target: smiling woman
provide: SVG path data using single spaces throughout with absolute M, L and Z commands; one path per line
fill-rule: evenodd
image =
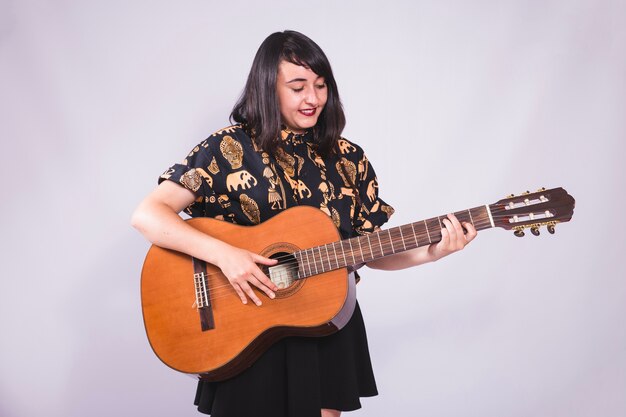
M 294 64 L 290 62 L 282 61 L 279 65 L 277 84 L 277 90 L 282 119 L 285 126 L 295 133 L 302 134 L 306 129 L 313 128 L 317 123 L 318 117 L 323 110 L 327 100 L 327 89 L 324 78 L 316 74 L 309 68 Z
M 345 119 L 331 67 L 320 47 L 301 33 L 287 31 L 272 34 L 264 41 L 256 55 L 244 91 L 231 116 L 238 124 L 221 129 L 194 148 L 184 161 L 169 168 L 159 179 L 160 186 L 144 199 L 133 215 L 133 225 L 155 245 L 187 254 L 216 268 L 210 280 L 220 280 L 219 291 L 197 302 L 198 308 L 203 308 L 206 300 L 217 309 L 227 301 L 246 304 L 251 300 L 259 309 L 252 320 L 233 317 L 213 322 L 207 310 L 202 311 L 205 331 L 219 332 L 226 328 L 236 336 L 241 329 L 259 321 L 262 314 L 288 297 L 301 295 L 295 285 L 286 292 L 267 276 L 267 268 L 277 264 L 276 260 L 244 248 L 227 237 L 220 240 L 209 230 L 204 232 L 183 221 L 178 213 L 183 210 L 194 217 L 209 217 L 241 225 L 255 225 L 266 221 L 292 207 L 303 205 L 318 208 L 334 234 L 344 239 L 370 234 L 386 222 L 394 211 L 378 195 L 378 184 L 374 169 L 360 146 L 341 137 Z M 299 337 L 301 333 L 289 335 L 271 346 L 248 368 L 225 380 L 199 380 L 195 402 L 199 411 L 218 417 L 229 416 L 315 417 L 338 416 L 341 412 L 361 408 L 360 398 L 377 395 L 364 324 L 357 302 L 351 304 L 336 333 L 322 337 Z M 461 249 L 475 237 L 476 231 L 470 223 L 462 224 L 451 214 L 443 223 L 440 242 L 369 262 L 368 267 L 383 269 L 400 269 L 435 260 Z M 344 268 L 342 282 L 332 283 L 354 289 L 355 274 L 346 275 Z M 311 316 L 313 308 L 289 309 L 292 315 Z M 305 230 L 312 235 L 320 230 Z

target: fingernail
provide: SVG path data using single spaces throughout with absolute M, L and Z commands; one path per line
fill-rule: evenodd
M 275 294 L 274 293 L 270 293 L 270 298 L 273 299 L 275 298 Z

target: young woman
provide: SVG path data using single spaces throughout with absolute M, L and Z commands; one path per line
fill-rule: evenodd
M 372 167 L 360 146 L 341 137 L 345 119 L 331 67 L 323 51 L 311 40 L 297 31 L 272 33 L 261 45 L 256 55 L 243 94 L 230 116 L 237 124 L 218 131 L 194 148 L 184 161 L 169 168 L 159 179 L 159 186 L 144 199 L 133 215 L 132 224 L 153 244 L 185 253 L 218 266 L 233 288 L 232 296 L 260 306 L 262 302 L 252 289 L 256 287 L 273 299 L 277 288 L 258 265 L 273 265 L 275 261 L 211 237 L 187 225 L 178 214 L 183 210 L 192 216 L 207 216 L 242 225 L 258 224 L 293 206 L 307 205 L 319 208 L 331 218 L 343 238 L 371 233 L 387 221 L 394 210 L 378 197 L 378 183 Z M 275 344 L 243 373 L 222 382 L 199 382 L 195 403 L 200 411 L 215 416 L 263 416 L 280 417 L 339 416 L 341 411 L 360 409 L 359 397 L 376 396 L 377 390 L 371 366 L 363 320 L 358 305 L 346 327 L 333 335 L 319 338 L 286 338 Z M 477 235 L 474 227 L 449 215 L 439 243 L 415 249 L 368 263 L 369 268 L 391 270 L 406 268 L 439 259 L 464 247 Z

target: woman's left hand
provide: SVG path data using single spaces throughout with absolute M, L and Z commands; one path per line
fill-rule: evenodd
M 438 260 L 450 254 L 458 251 L 462 249 L 476 237 L 477 231 L 471 223 L 465 222 L 461 224 L 457 218 L 452 214 L 448 214 L 447 218 L 443 218 L 442 222 L 445 226 L 442 230 L 442 237 L 441 241 L 428 247 L 428 254 L 432 261 Z

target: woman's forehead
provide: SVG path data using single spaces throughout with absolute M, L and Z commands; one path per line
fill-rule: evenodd
M 279 63 L 278 72 L 279 77 L 283 78 L 285 81 L 289 82 L 297 80 L 300 81 L 305 81 L 310 79 L 314 79 L 323 78 L 308 67 L 295 64 L 284 60 Z

